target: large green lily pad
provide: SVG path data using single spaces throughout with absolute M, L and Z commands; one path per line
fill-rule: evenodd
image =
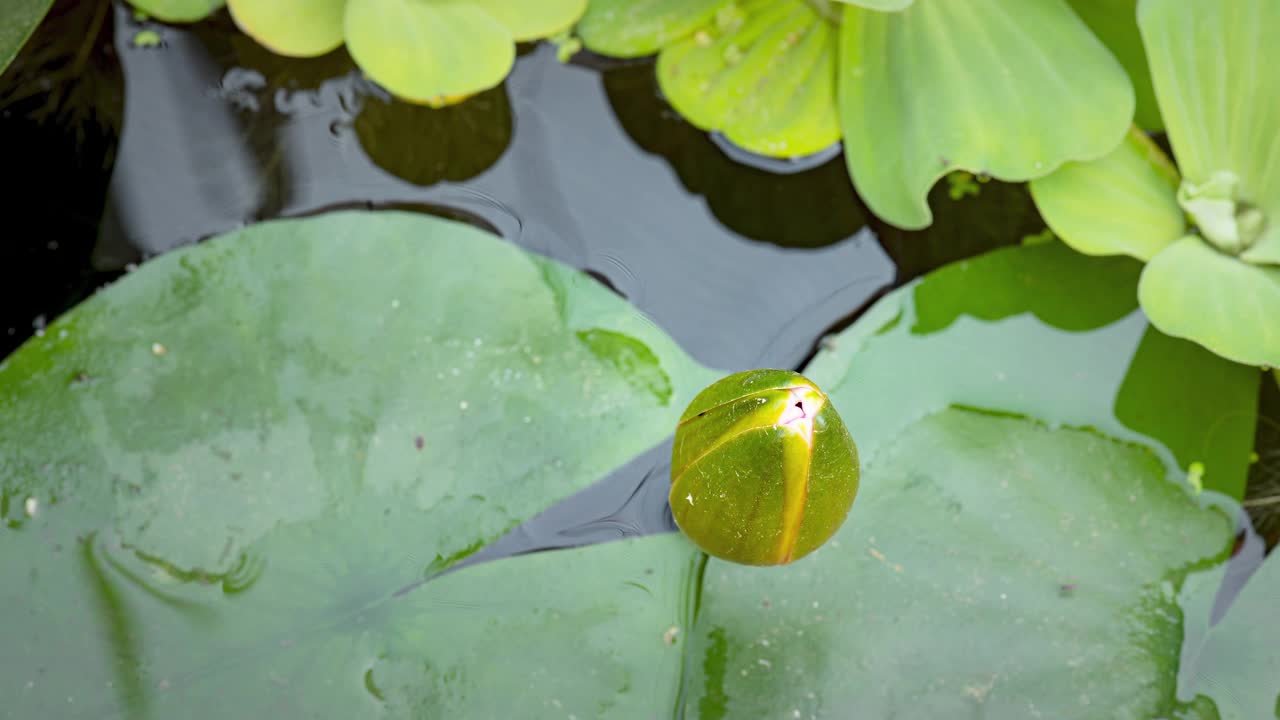
M 850 328 L 828 342 L 804 373 L 826 390 L 867 457 L 860 497 L 837 538 L 805 560 L 770 573 L 711 560 L 707 568 L 687 679 L 689 717 L 820 717 L 828 715 L 1015 718 L 1092 716 L 1152 718 L 1188 711 L 1175 692 L 1182 633 L 1177 618 L 1177 590 L 1186 571 L 1225 556 L 1233 528 L 1226 514 L 1202 503 L 1174 469 L 1178 447 L 1190 442 L 1121 410 L 1122 397 L 1140 394 L 1155 402 L 1170 386 L 1139 382 L 1132 375 L 1167 369 L 1191 383 L 1222 376 L 1228 385 L 1218 393 L 1165 403 L 1163 421 L 1203 439 L 1214 422 L 1244 416 L 1215 450 L 1221 457 L 1248 456 L 1258 372 L 1230 364 L 1190 343 L 1171 348 L 1145 339 L 1152 332 L 1132 306 L 1137 263 L 1119 258 L 1086 258 L 1054 243 L 1001 250 L 949 267 L 886 297 Z M 1094 304 L 1045 309 L 1070 284 Z
M 366 714 L 379 696 L 406 717 L 413 702 L 443 709 L 474 701 L 461 677 L 489 677 L 524 687 L 531 673 L 553 663 L 512 658 L 510 672 L 495 670 L 479 639 L 503 639 L 493 615 L 456 598 L 493 601 L 491 575 L 467 575 L 395 598 L 395 590 L 443 569 L 667 436 L 691 395 L 713 378 L 636 311 L 588 277 L 461 224 L 404 213 L 339 213 L 310 219 L 267 223 L 156 259 L 53 323 L 0 366 L 0 508 L 0 564 L 20 597 L 5 600 L 22 617 L 8 636 L 0 689 L 8 711 L 22 717 L 59 715 L 71 704 L 90 715 L 143 713 L 259 716 L 267 712 L 348 717 Z M 603 622 L 593 653 L 574 657 L 609 680 L 558 699 L 608 704 L 624 689 L 648 693 L 654 657 L 634 642 L 604 640 L 636 606 L 603 590 L 573 606 Z M 654 549 L 650 554 L 598 561 L 620 573 L 597 580 L 611 589 L 656 561 L 684 569 L 688 553 Z M 528 579 L 511 573 L 510 598 L 543 591 L 548 613 L 570 607 L 550 596 L 562 585 L 548 566 L 530 565 Z M 660 651 L 672 594 L 653 590 L 653 605 L 636 619 Z M 535 618 L 536 605 L 519 604 L 507 627 L 554 634 L 557 620 Z M 430 686 L 407 681 L 426 667 L 440 673 Z M 566 557 L 546 562 L 566 569 L 581 564 Z
M 1144 341 L 1150 327 L 1137 309 L 1136 294 L 1140 265 L 1123 257 L 1089 258 L 1056 243 L 1002 249 L 945 267 L 878 303 L 855 326 L 828 341 L 804 373 L 831 395 L 860 448 L 890 437 L 924 414 L 959 405 L 988 408 L 1025 415 L 1056 424 L 1093 427 L 1110 436 L 1129 441 L 1143 441 L 1154 435 L 1187 471 L 1196 460 L 1205 465 L 1204 485 L 1238 498 L 1242 494 L 1252 440 L 1259 372 L 1230 362 L 1182 340 L 1175 349 Z M 1204 377 L 1216 391 L 1177 393 L 1175 401 L 1166 400 L 1167 387 L 1141 378 L 1162 368 L 1178 377 Z M 1157 432 L 1139 409 L 1171 405 L 1164 430 Z M 847 401 L 861 409 L 851 417 L 839 400 L 843 387 L 852 393 Z M 860 389 L 882 386 L 886 378 L 902 378 L 902 382 L 870 394 Z
M 1280 717 L 1280 633 L 1276 632 L 1275 614 L 1276 600 L 1280 595 L 1280 556 L 1273 552 L 1251 576 L 1222 619 L 1212 623 L 1212 616 L 1226 570 L 1222 567 L 1190 577 L 1179 596 L 1185 630 L 1177 697 L 1184 701 L 1210 694 L 1215 698 L 1221 720 Z
M 958 168 L 1016 182 L 1048 174 L 1066 161 L 1095 159 L 1118 145 L 1133 117 L 1134 94 L 1123 68 L 1062 0 L 984 0 L 966 3 L 924 0 L 894 14 L 847 6 L 841 28 L 839 71 L 839 104 L 847 164 L 859 193 L 876 215 L 897 226 L 912 229 L 926 226 L 933 220 L 926 199 L 930 187 L 944 175 Z
M 4 71 L 13 60 L 44 17 L 52 5 L 53 0 L 4 0 L 0 5 L 0 15 L 6 19 L 0 30 L 0 74 Z
M 815 717 L 835 712 L 866 716 L 1023 718 L 1033 709 L 1047 717 L 1087 716 L 1096 707 L 1112 718 L 1152 718 L 1171 710 L 1180 632 L 1173 613 L 1176 574 L 1190 564 L 1220 555 L 1231 529 L 1226 516 L 1199 508 L 1165 478 L 1165 468 L 1152 453 L 1077 429 L 1050 429 L 1029 420 L 951 408 L 916 421 L 877 453 L 866 469 L 872 482 L 841 533 L 814 558 L 769 575 L 714 562 L 708 567 L 697 633 L 690 709 L 700 718 L 752 716 Z

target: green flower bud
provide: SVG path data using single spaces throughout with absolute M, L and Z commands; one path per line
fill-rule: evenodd
M 677 526 L 702 550 L 718 558 L 749 565 L 785 565 L 808 554 L 830 539 L 843 523 L 853 503 L 859 483 L 859 461 L 855 443 L 826 395 L 813 383 L 797 373 L 783 370 L 756 370 L 729 375 L 703 390 L 689 405 L 676 428 L 669 500 Z

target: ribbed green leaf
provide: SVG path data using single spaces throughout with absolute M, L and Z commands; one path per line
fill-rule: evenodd
M 662 49 L 657 68 L 662 91 L 674 108 L 700 129 L 722 131 L 729 140 L 750 151 L 776 157 L 793 157 L 814 153 L 839 141 L 840 129 L 835 107 L 836 28 L 803 0 L 741 0 L 730 5 L 689 36 Z
M 1153 324 L 1168 334 L 1193 340 L 1225 358 L 1248 364 L 1280 368 L 1280 267 L 1252 265 L 1217 250 L 1198 237 L 1188 235 L 1155 256 L 1143 271 L 1138 293 L 1141 305 Z
M 1121 142 L 1133 116 L 1134 94 L 1124 69 L 1062 0 L 975 0 L 963 3 L 943 1 L 917 2 L 900 13 L 882 13 L 850 5 L 845 11 L 840 48 L 839 104 L 847 161 L 856 189 L 876 215 L 905 229 L 925 227 L 933 220 L 925 198 L 934 181 L 958 168 L 1007 180 L 1024 180 L 1046 175 L 1068 160 L 1089 160 L 1103 156 Z
M 1209 183 L 1217 172 L 1230 172 L 1238 178 L 1237 200 L 1260 208 L 1268 220 L 1261 237 L 1239 257 L 1253 263 L 1280 264 L 1280 126 L 1280 78 L 1273 69 L 1280 66 L 1280 45 L 1274 36 L 1280 25 L 1280 4 L 1272 0 L 1143 0 L 1139 5 L 1139 23 L 1149 56 L 1153 80 L 1170 141 L 1183 176 L 1195 184 Z
M 1148 137 L 1135 127 L 1115 150 L 1098 160 L 1068 163 L 1050 175 L 1032 180 L 1030 190 L 1043 217 L 1055 234 L 1078 251 L 1093 255 L 1126 254 L 1145 261 L 1186 233 L 1186 220 L 1176 197 L 1179 179 L 1176 169 Z
M 720 9 L 730 5 L 734 0 L 591 0 L 587 10 L 577 27 L 577 32 L 588 49 L 600 53 L 617 57 L 638 57 L 655 53 L 667 45 L 686 36 L 712 19 Z
M 1136 106 L 1134 123 L 1151 133 L 1164 129 L 1153 87 L 1145 50 L 1137 24 L 1137 0 L 1068 0 L 1073 9 L 1090 28 L 1109 48 L 1126 70 L 1135 90 Z

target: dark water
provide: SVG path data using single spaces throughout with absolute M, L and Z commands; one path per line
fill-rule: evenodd
M 848 324 L 881 293 L 930 269 L 1040 232 L 1044 228 L 1023 186 L 989 182 L 978 197 L 955 203 L 941 182 L 931 198 L 937 220 L 927 231 L 904 232 L 875 220 L 854 194 L 837 149 L 795 162 L 755 159 L 686 124 L 660 98 L 651 62 L 619 63 L 583 55 L 563 65 L 548 46 L 525 48 L 506 84 L 454 107 L 437 111 L 392 101 L 363 79 L 343 49 L 313 60 L 279 59 L 236 31 L 224 13 L 190 28 L 160 27 L 161 47 L 134 47 L 139 26 L 125 6 L 62 2 L 0 86 L 10 90 L 39 76 L 51 94 L 6 102 L 0 142 L 24 178 L 7 198 L 11 211 L 37 220 L 0 244 L 0 357 L 56 316 L 144 259 L 259 220 L 308 214 L 338 207 L 406 207 L 462 219 L 487 227 L 520 246 L 580 268 L 620 294 L 704 364 L 727 371 L 758 367 L 800 368 L 825 334 Z M 666 502 L 668 443 L 639 456 L 596 485 L 516 530 L 471 560 L 672 529 Z M 39 115 L 51 96 L 61 97 L 52 115 Z

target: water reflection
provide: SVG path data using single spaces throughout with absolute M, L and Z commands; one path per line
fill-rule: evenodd
M 842 156 L 825 152 L 803 162 L 779 161 L 764 170 L 739 162 L 747 153 L 738 149 L 726 149 L 712 137 L 687 123 L 662 98 L 652 65 L 635 65 L 612 69 L 602 75 L 613 113 L 633 141 L 646 151 L 664 157 L 690 192 L 704 196 L 711 210 L 721 222 L 747 237 L 786 247 L 815 248 L 839 242 L 865 226 L 867 215 L 852 188 Z M 787 169 L 780 174 L 773 165 Z
M 779 176 L 732 163 L 704 136 L 686 125 L 675 133 L 699 144 L 686 169 L 714 157 L 712 205 L 676 184 L 665 166 L 638 150 L 613 111 L 621 104 L 647 112 L 655 101 L 649 64 L 602 73 L 557 61 L 553 46 L 526 47 L 505 85 L 444 111 L 417 108 L 383 98 L 359 76 L 342 50 L 305 62 L 273 57 L 227 31 L 224 18 L 186 30 L 165 27 L 163 50 L 120 47 L 128 83 L 128 120 L 97 253 L 100 267 L 111 268 L 256 221 L 354 204 L 430 204 L 477 217 L 523 247 L 585 270 L 612 287 L 704 364 L 729 370 L 756 366 L 795 367 L 824 328 L 891 282 L 893 268 L 870 234 L 838 160 L 797 175 Z M 116 19 L 119 35 L 134 30 L 132 17 L 121 11 Z M 804 250 L 759 243 L 756 238 L 772 239 Z

